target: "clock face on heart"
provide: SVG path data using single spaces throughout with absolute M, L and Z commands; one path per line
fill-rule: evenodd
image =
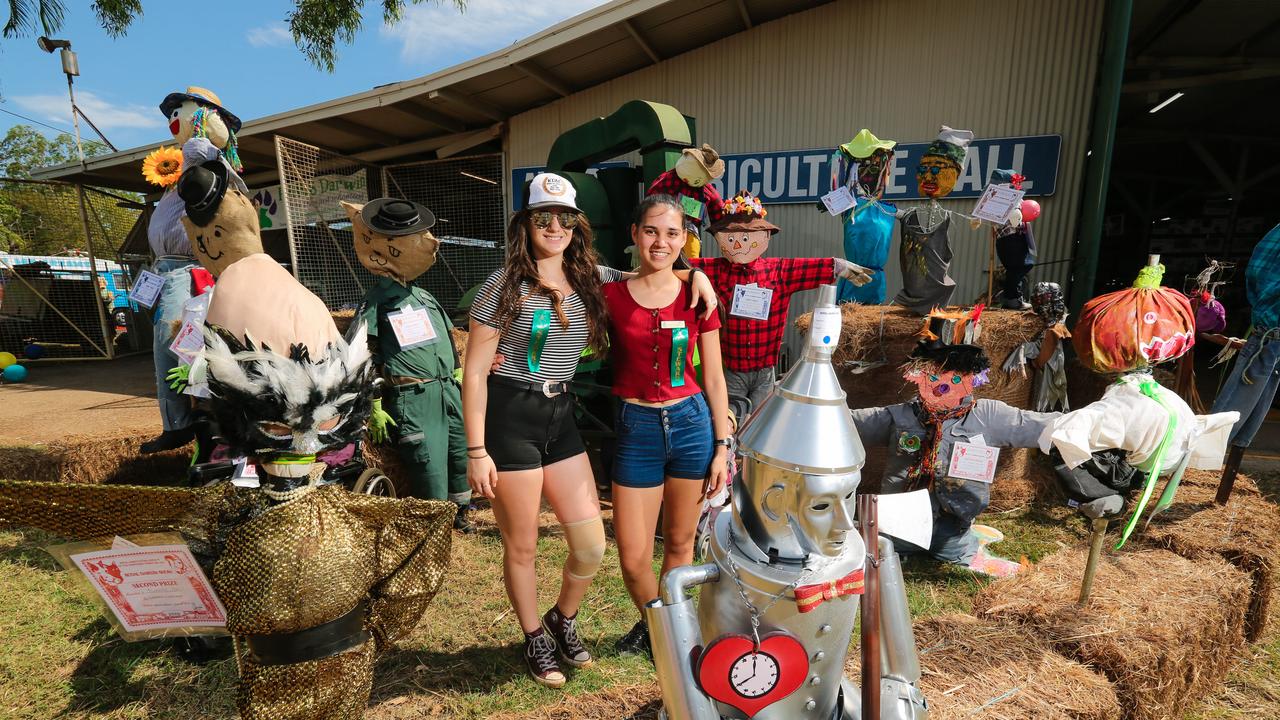
M 802 684 L 809 670 L 808 655 L 803 646 L 793 635 L 780 631 L 762 635 L 758 650 L 749 636 L 738 634 L 724 635 L 711 642 L 698 658 L 695 674 L 704 693 L 713 699 L 733 707 L 751 717 L 764 708 L 790 695 Z

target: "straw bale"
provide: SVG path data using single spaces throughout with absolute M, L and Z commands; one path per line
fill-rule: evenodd
M 1215 494 L 1222 475 L 1221 470 L 1202 470 L 1188 469 L 1184 474 L 1179 491 L 1179 498 L 1188 487 L 1211 488 Z M 1262 493 L 1252 478 L 1247 473 L 1238 473 L 1233 485 L 1232 498 L 1242 493 L 1256 497 L 1262 497 Z
M 355 308 L 346 308 L 331 311 L 331 315 L 340 335 L 345 335 L 354 319 L 355 313 Z
M 396 490 L 398 497 L 409 497 L 410 480 L 403 463 L 393 443 L 389 442 L 383 445 L 378 445 L 371 442 L 366 435 L 363 440 L 361 450 L 366 467 L 380 469 L 392 482 Z
M 1226 506 L 1217 505 L 1215 501 L 1216 486 L 1192 485 L 1180 487 L 1174 503 L 1154 521 L 1144 534 L 1144 541 L 1197 561 L 1209 556 L 1219 556 L 1249 575 L 1251 583 L 1250 596 L 1245 616 L 1245 638 L 1251 642 L 1257 641 L 1265 630 L 1276 580 L 1277 563 L 1280 559 L 1280 508 L 1245 488 L 1233 494 Z
M 1104 673 L 1113 683 L 1128 720 L 1154 720 L 1180 716 L 1199 699 L 1217 689 L 1244 646 L 1244 612 L 1249 600 L 1249 580 L 1243 573 L 1212 554 L 1194 562 L 1169 551 L 1154 549 L 1105 554 L 1100 562 L 1089 603 L 1082 609 L 1076 603 L 1088 550 L 1072 548 L 1046 557 L 1032 569 L 983 588 L 975 599 L 975 612 L 979 617 L 1014 622 L 1045 638 L 1056 650 Z
M 185 483 L 191 456 L 191 446 L 160 453 L 141 455 L 139 446 L 148 439 L 135 434 L 114 433 L 103 435 L 72 436 L 46 445 L 31 447 L 0 447 L 0 475 L 10 479 L 95 484 L 119 484 L 168 485 Z
M 1119 720 L 1123 714 L 1112 684 L 1102 675 L 1053 651 L 1048 642 L 1019 626 L 960 614 L 951 614 L 915 621 L 914 632 L 922 673 L 919 685 L 929 705 L 929 720 L 966 720 L 977 717 L 993 720 Z M 860 658 L 856 648 L 846 662 L 846 676 L 860 683 Z

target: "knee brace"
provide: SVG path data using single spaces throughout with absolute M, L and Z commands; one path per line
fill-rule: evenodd
M 590 580 L 597 572 L 602 562 L 606 543 L 604 527 L 601 516 L 563 525 L 569 554 L 565 567 L 568 576 L 578 580 Z

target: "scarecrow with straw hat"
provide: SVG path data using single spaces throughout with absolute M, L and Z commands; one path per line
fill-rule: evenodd
M 709 226 L 720 247 L 722 258 L 692 258 L 694 267 L 706 273 L 725 307 L 729 308 L 723 344 L 725 371 L 731 409 L 740 421 L 751 408 L 759 406 L 774 383 L 774 368 L 783 337 L 792 295 L 844 278 L 860 286 L 871 281 L 871 270 L 840 258 L 763 258 L 772 237 L 781 229 L 765 219 L 767 212 L 758 198 L 744 192 L 725 203 L 723 215 Z
M 851 410 L 859 436 L 866 445 L 879 444 L 890 450 L 881 487 L 885 494 L 928 489 L 934 518 L 931 543 L 926 549 L 895 539 L 899 552 L 926 551 L 939 561 L 959 565 L 981 574 L 1002 577 L 1019 572 L 1020 564 L 988 553 L 986 545 L 1003 537 L 993 529 L 973 524 L 988 505 L 1000 447 L 1035 448 L 1040 437 L 1061 414 L 1024 411 L 993 399 L 974 399 L 973 390 L 987 383 L 990 362 L 983 348 L 975 344 L 981 310 L 971 313 L 934 312 L 926 321 L 923 337 L 903 367 L 903 378 L 917 388 L 917 398 L 903 404 Z
M 191 86 L 186 92 L 168 94 L 158 106 L 168 121 L 170 133 L 182 148 L 161 148 L 144 159 L 143 173 L 147 180 L 165 189 L 149 218 L 147 229 L 148 241 L 156 260 L 150 270 L 164 279 L 163 288 L 153 308 L 153 354 L 158 400 L 162 417 L 162 434 L 141 445 L 143 454 L 173 449 L 187 444 L 197 435 L 198 423 L 188 400 L 171 387 L 167 378 L 180 364 L 180 359 L 169 348 L 188 301 L 213 282 L 193 256 L 192 243 L 182 222 L 186 214 L 184 201 L 177 191 L 178 180 L 184 169 L 184 151 L 201 162 L 216 161 L 226 167 L 223 175 L 229 184 L 244 195 L 248 190 L 238 174 L 242 169 L 237 152 L 236 134 L 241 126 L 240 119 L 224 108 L 217 95 L 207 89 Z
M 687 237 L 685 253 L 688 258 L 700 257 L 700 233 L 705 221 L 716 222 L 723 216 L 723 201 L 719 193 L 711 183 L 723 175 L 726 164 L 709 144 L 703 143 L 700 148 L 684 148 L 673 169 L 663 172 L 652 184 L 645 195 L 666 194 L 680 199 L 685 214 Z
M 865 127 L 851 140 L 839 146 L 831 160 L 831 191 L 844 187 L 856 201 L 853 207 L 841 213 L 844 254 L 847 259 L 875 272 L 872 281 L 861 286 L 842 280 L 838 288 L 838 301 L 881 305 L 887 298 L 883 270 L 887 262 L 897 208 L 893 204 L 881 201 L 891 169 L 896 141 L 880 139 Z
M 363 204 L 340 202 L 352 222 L 353 250 L 359 262 L 379 280 L 366 294 L 355 318 L 364 330 L 364 338 L 352 338 L 352 342 L 366 341 L 385 380 L 382 397 L 374 400 L 369 426 L 371 440 L 380 443 L 394 436 L 398 452 L 408 472 L 412 496 L 425 499 L 448 500 L 456 505 L 454 528 L 470 533 L 474 526 L 465 518 L 472 494 L 466 478 L 467 462 L 460 390 L 455 375 L 459 362 L 450 332 L 452 324 L 439 302 L 426 290 L 412 283 L 435 263 L 440 242 L 429 232 L 437 220 L 430 210 L 415 202 L 393 198 L 379 198 Z

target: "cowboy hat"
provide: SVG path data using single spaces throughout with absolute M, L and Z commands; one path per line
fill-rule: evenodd
M 709 144 L 703 143 L 700 148 L 686 148 L 682 150 L 682 155 L 688 155 L 693 159 L 704 169 L 711 179 L 718 179 L 724 174 L 725 164 L 718 154 Z
M 187 101 L 193 101 L 203 106 L 215 109 L 233 133 L 238 133 L 242 124 L 239 118 L 222 106 L 219 97 L 211 91 L 197 86 L 188 86 L 186 93 L 169 93 L 160 104 L 159 108 L 166 119 L 178 107 Z

